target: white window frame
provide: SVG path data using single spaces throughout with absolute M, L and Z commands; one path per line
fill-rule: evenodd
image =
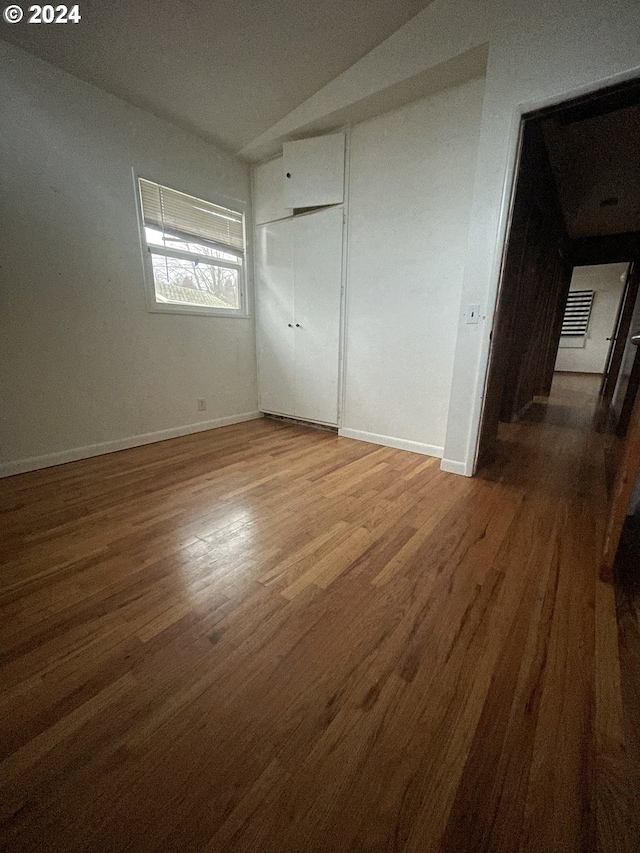
M 158 246 L 153 246 L 147 243 L 139 185 L 139 179 L 146 180 L 173 189 L 170 185 L 132 170 L 140 241 L 147 308 L 151 313 L 165 313 L 223 317 L 245 319 L 250 319 L 248 285 L 248 275 L 247 212 L 246 205 L 237 200 L 223 197 L 212 198 L 193 195 L 182 190 L 174 191 L 221 206 L 243 215 L 243 230 L 244 252 L 221 246 L 216 247 L 222 251 L 242 257 L 242 264 L 237 265 L 225 260 L 215 260 L 182 250 L 171 250 Z M 239 309 L 228 309 L 210 306 L 184 305 L 157 301 L 152 258 L 152 254 L 163 255 L 191 260 L 198 258 L 199 262 L 238 270 L 238 276 L 240 305 Z

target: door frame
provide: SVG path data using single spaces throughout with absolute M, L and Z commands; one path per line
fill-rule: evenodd
M 635 400 L 630 418 L 628 433 L 624 441 L 622 453 L 616 472 L 609 511 L 599 574 L 600 580 L 606 583 L 612 583 L 615 560 L 623 527 L 634 488 L 640 469 L 640 393 L 636 393 Z
M 640 287 L 640 263 L 636 260 L 631 260 L 627 271 L 623 293 L 621 297 L 612 334 L 611 342 L 599 392 L 603 417 L 606 418 L 615 389 L 622 364 L 636 301 Z
M 491 367 L 496 345 L 496 336 L 504 282 L 505 262 L 510 240 L 516 192 L 520 171 L 524 125 L 526 121 L 545 117 L 569 108 L 578 109 L 600 98 L 616 98 L 628 91 L 637 90 L 640 84 L 640 78 L 636 71 L 630 71 L 573 92 L 568 91 L 542 102 L 521 104 L 513 117 L 513 124 L 518 126 L 513 130 L 514 152 L 504 180 L 502 208 L 500 218 L 498 251 L 500 259 L 496 277 L 497 285 L 493 299 L 491 324 L 486 346 L 482 355 L 483 365 L 481 385 L 482 390 L 475 404 L 477 412 L 474 416 L 473 457 L 466 473 L 474 477 L 482 461 L 480 457 L 488 387 L 491 377 Z M 616 257 L 611 260 L 590 261 L 585 264 L 631 261 L 631 257 Z M 629 235 L 631 244 L 635 245 L 640 232 Z M 613 240 L 619 250 L 624 244 L 624 240 Z M 591 238 L 595 241 L 607 242 L 609 238 Z M 574 266 L 583 264 L 575 257 Z M 576 247 L 583 241 L 575 240 Z

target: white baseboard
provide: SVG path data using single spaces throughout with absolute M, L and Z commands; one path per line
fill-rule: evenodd
M 41 456 L 33 457 L 0 464 L 0 478 L 53 466 L 143 445 L 251 420 L 261 418 L 263 413 L 256 411 L 211 420 L 134 436 L 93 445 L 84 446 Z
M 449 459 L 443 458 L 441 462 L 440 469 L 443 471 L 469 477 L 471 477 L 473 472 L 469 469 L 465 463 Z
M 344 437 L 390 447 L 409 451 L 421 454 L 441 458 L 443 453 L 443 447 L 436 446 L 404 439 L 357 430 L 345 428 L 338 429 L 338 435 Z

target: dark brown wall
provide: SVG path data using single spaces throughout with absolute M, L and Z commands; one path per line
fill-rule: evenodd
M 547 395 L 550 389 L 572 266 L 567 257 L 567 235 L 539 123 L 529 122 L 525 124 L 512 219 L 504 262 L 496 321 L 494 325 L 489 376 L 486 390 L 480 446 L 480 463 L 487 461 L 496 438 L 499 420 L 515 420 L 528 406 L 536 395 Z

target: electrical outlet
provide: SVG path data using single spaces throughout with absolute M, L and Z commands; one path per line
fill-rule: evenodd
M 467 309 L 466 316 L 466 324 L 478 324 L 479 320 L 480 310 L 480 304 L 469 304 Z
M 198 398 L 197 401 L 197 405 L 198 411 L 205 411 L 206 409 L 206 400 L 203 398 Z

